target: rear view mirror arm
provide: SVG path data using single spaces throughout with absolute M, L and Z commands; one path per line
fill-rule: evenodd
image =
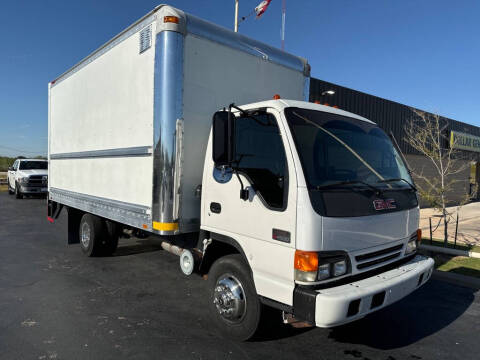
M 242 114 L 242 115 L 247 116 L 248 116 L 248 112 L 238 107 L 233 103 L 232 102 L 229 106 L 229 111 L 230 113 L 232 108 L 239 110 Z

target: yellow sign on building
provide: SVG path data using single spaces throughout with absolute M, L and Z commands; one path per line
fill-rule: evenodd
M 480 152 L 480 137 L 456 131 L 451 131 L 450 138 L 450 146 L 458 149 L 472 151 L 476 152 Z

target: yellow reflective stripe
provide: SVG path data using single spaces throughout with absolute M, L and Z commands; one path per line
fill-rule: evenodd
M 155 220 L 152 224 L 152 228 L 155 230 L 164 231 L 173 231 L 178 230 L 178 223 L 165 223 L 155 222 Z

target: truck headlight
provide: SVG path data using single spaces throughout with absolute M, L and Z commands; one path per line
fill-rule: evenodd
M 408 242 L 406 246 L 405 253 L 405 255 L 408 255 L 414 253 L 417 249 L 417 236 L 416 233 L 414 237 L 413 235 Z
M 349 269 L 348 255 L 346 253 L 332 252 L 313 252 L 296 250 L 295 255 L 294 267 L 295 271 L 295 280 L 302 282 L 316 282 L 345 275 L 348 273 Z
M 27 183 L 29 179 L 29 177 L 22 177 L 17 180 L 21 183 Z
M 340 276 L 346 274 L 347 270 L 347 264 L 346 260 L 340 260 L 342 261 L 335 262 L 333 265 L 333 276 L 338 277 L 336 276 Z
M 318 269 L 318 273 L 317 280 L 323 280 L 329 278 L 331 273 L 330 272 L 330 264 L 328 263 L 324 264 L 319 265 Z
M 422 239 L 422 231 L 423 230 L 419 229 L 417 231 L 410 236 L 410 238 L 407 243 L 407 247 L 405 249 L 405 255 L 413 254 L 417 250 L 418 244 Z

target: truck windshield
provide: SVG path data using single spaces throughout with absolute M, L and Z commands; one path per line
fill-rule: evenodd
M 392 200 L 395 205 L 381 213 L 409 209 L 418 205 L 413 183 L 405 164 L 388 136 L 374 123 L 332 113 L 291 107 L 284 111 L 296 145 L 307 184 L 312 205 L 317 212 L 325 216 L 365 216 L 379 213 L 373 204 L 379 198 Z
M 48 166 L 48 162 L 46 161 L 21 161 L 19 167 L 20 170 L 47 170 Z
M 333 188 L 336 183 L 344 185 L 366 184 L 381 188 L 393 183 L 399 187 L 409 187 L 408 183 L 412 183 L 408 170 L 388 136 L 376 125 L 372 123 L 352 118 L 325 112 L 295 108 L 287 108 L 285 112 L 297 146 L 307 181 L 310 188 L 326 189 Z

